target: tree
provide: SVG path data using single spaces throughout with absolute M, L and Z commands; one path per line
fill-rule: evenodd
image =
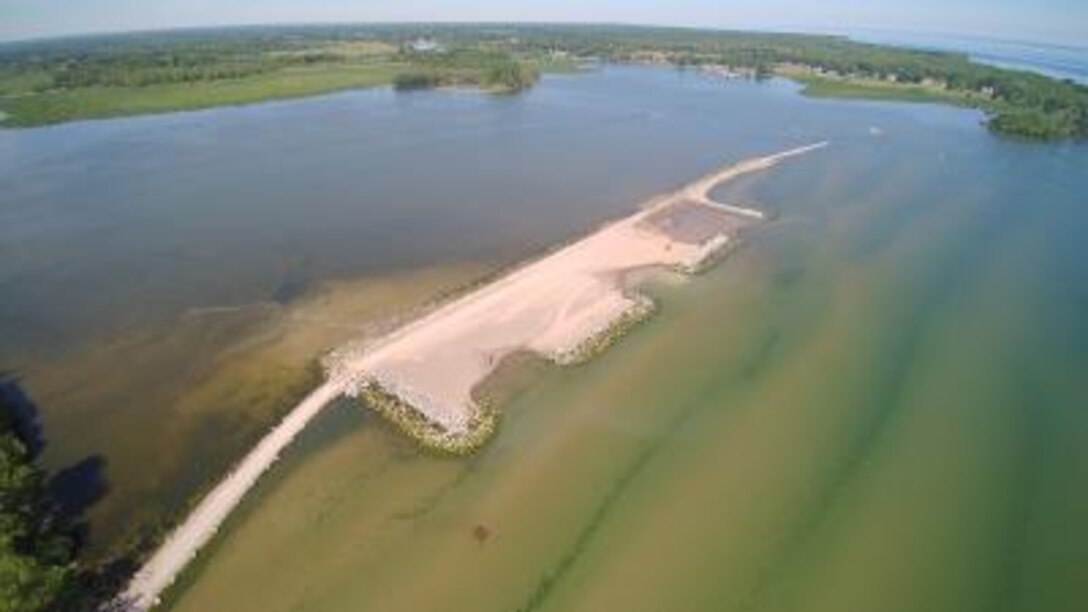
M 504 58 L 484 67 L 482 78 L 482 84 L 488 87 L 496 88 L 510 92 L 517 92 L 525 89 L 533 85 L 539 76 L 536 71 L 511 58 Z
M 396 90 L 406 90 L 427 89 L 437 87 L 440 83 L 440 79 L 438 75 L 432 72 L 418 71 L 412 71 L 398 74 L 393 77 L 393 85 Z
M 47 490 L 45 473 L 35 464 L 34 441 L 22 438 L 26 429 L 21 428 L 9 395 L 4 393 L 0 398 L 0 467 L 0 612 L 29 612 L 54 609 L 72 583 L 74 547 L 73 539 L 63 531 L 57 511 Z

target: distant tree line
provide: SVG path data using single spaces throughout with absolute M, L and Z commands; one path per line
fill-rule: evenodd
M 539 49 L 560 49 L 573 54 L 611 61 L 635 61 L 653 59 L 679 65 L 719 64 L 753 70 L 757 76 L 765 76 L 780 66 L 796 65 L 838 77 L 868 79 L 903 84 L 925 84 L 942 91 L 971 94 L 970 103 L 991 113 L 990 127 L 999 132 L 1039 138 L 1088 138 L 1088 86 L 1031 72 L 1001 68 L 972 62 L 965 54 L 907 49 L 856 42 L 843 37 L 764 33 L 702 31 L 670 28 L 587 27 L 545 27 L 521 38 L 522 46 Z
M 502 93 L 515 93 L 532 86 L 539 78 L 539 70 L 530 64 L 507 52 L 473 47 L 458 47 L 447 51 L 403 52 L 397 58 L 411 68 L 394 77 L 394 87 L 399 90 L 421 89 L 442 86 L 476 86 Z
M 965 54 L 906 49 L 850 41 L 846 37 L 623 26 L 575 25 L 386 24 L 364 25 L 225 28 L 34 41 L 0 45 L 0 98 L 38 92 L 87 87 L 122 87 L 229 80 L 274 72 L 293 66 L 319 66 L 356 61 L 393 61 L 405 63 L 404 74 L 393 81 L 396 88 L 405 89 L 451 84 L 477 85 L 503 91 L 519 91 L 535 83 L 542 60 L 560 54 L 574 58 L 617 62 L 654 61 L 682 66 L 728 65 L 763 79 L 796 65 L 838 79 L 854 79 L 921 87 L 960 96 L 960 102 L 988 111 L 992 130 L 1039 138 L 1088 138 L 1088 87 L 1025 71 L 1012 70 L 974 63 Z M 349 58 L 330 50 L 335 44 L 363 41 L 382 42 L 399 51 L 382 58 Z M 442 52 L 412 52 L 410 42 L 423 38 L 441 42 Z

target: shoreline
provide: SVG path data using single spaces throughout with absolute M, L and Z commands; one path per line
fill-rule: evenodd
M 398 390 L 397 395 L 450 435 L 471 434 L 465 423 L 474 410 L 471 392 L 504 356 L 519 350 L 529 350 L 557 363 L 564 363 L 599 336 L 612 334 L 612 325 L 648 308 L 635 289 L 623 286 L 619 278 L 633 269 L 651 266 L 673 268 L 690 275 L 698 272 L 708 260 L 731 247 L 741 226 L 763 218 L 762 212 L 714 202 L 708 195 L 715 186 L 743 174 L 768 169 L 787 158 L 825 146 L 821 143 L 729 165 L 663 196 L 654 197 L 634 214 L 604 225 L 595 232 L 446 305 L 362 349 L 344 351 L 329 361 L 330 374 L 345 379 L 349 395 L 357 396 L 370 386 Z
M 169 535 L 105 610 L 144 611 L 156 606 L 162 593 L 174 582 L 282 452 L 319 412 L 337 396 L 367 394 L 388 404 L 375 410 L 394 423 L 405 406 L 424 418 L 419 422 L 448 442 L 442 449 L 468 453 L 485 443 L 497 425 L 493 412 L 472 399 L 472 391 L 508 355 L 527 349 L 559 364 L 563 355 L 588 346 L 587 359 L 606 348 L 622 333 L 653 311 L 645 307 L 649 299 L 628 291 L 621 281 L 624 274 L 643 267 L 694 267 L 732 245 L 740 227 L 764 216 L 758 211 L 721 205 L 709 199 L 710 189 L 739 175 L 771 168 L 781 160 L 827 146 L 822 142 L 733 164 L 711 173 L 671 193 L 651 199 L 631 215 L 599 227 L 595 232 L 449 301 L 355 353 L 350 349 L 333 357 L 327 365 L 327 380 L 310 393 L 256 444 Z

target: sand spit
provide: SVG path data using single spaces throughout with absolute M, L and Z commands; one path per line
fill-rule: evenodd
M 612 223 L 561 250 L 529 264 L 441 308 L 361 350 L 341 352 L 334 361 L 335 376 L 349 381 L 348 394 L 355 395 L 372 384 L 399 397 L 450 437 L 468 433 L 470 419 L 478 412 L 470 393 L 508 353 L 530 349 L 558 363 L 578 361 L 578 353 L 616 325 L 647 309 L 647 300 L 622 282 L 626 272 L 648 266 L 665 266 L 693 273 L 703 262 L 734 242 L 738 228 L 764 216 L 761 212 L 711 201 L 708 192 L 723 182 L 740 175 L 769 168 L 786 158 L 825 146 L 825 142 L 742 162 L 712 173 L 668 195 L 657 198 L 635 214 Z
M 627 272 L 648 266 L 664 266 L 691 273 L 734 242 L 738 228 L 764 217 L 759 211 L 713 202 L 708 194 L 716 185 L 742 174 L 768 169 L 783 159 L 826 146 L 820 143 L 729 166 L 653 201 L 638 212 L 441 307 L 363 348 L 338 351 L 329 360 L 329 378 L 279 422 L 197 506 L 161 545 L 133 577 L 126 589 L 103 609 L 136 612 L 148 611 L 214 534 L 252 486 L 323 407 L 341 394 L 362 394 L 382 400 L 381 413 L 410 427 L 426 427 L 439 447 L 457 450 L 484 438 L 494 423 L 488 410 L 472 401 L 471 392 L 507 355 L 520 350 L 532 350 L 561 364 L 578 362 L 607 346 L 615 336 L 653 310 L 650 302 L 622 281 Z

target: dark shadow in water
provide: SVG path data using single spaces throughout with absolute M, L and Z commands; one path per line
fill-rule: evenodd
M 273 302 L 280 305 L 286 305 L 303 295 L 313 286 L 313 279 L 304 272 L 295 270 L 287 274 L 281 281 L 270 297 Z
M 99 455 L 93 455 L 65 468 L 59 470 L 49 478 L 48 488 L 50 495 L 57 507 L 57 513 L 61 520 L 72 528 L 80 545 L 86 542 L 89 528 L 84 518 L 89 509 L 108 492 L 108 484 L 105 478 L 106 459 Z
M 89 509 L 107 494 L 109 487 L 105 474 L 107 462 L 102 455 L 92 455 L 47 476 L 46 489 L 52 507 L 50 512 L 60 531 L 72 539 L 77 560 L 90 534 L 90 526 L 86 518 Z M 7 372 L 0 372 L 0 419 L 9 422 L 12 430 L 28 449 L 33 459 L 38 460 L 46 445 L 39 408 L 26 392 L 17 376 Z M 105 563 L 78 567 L 76 579 L 76 591 L 66 598 L 63 605 L 66 610 L 95 610 L 98 602 L 112 596 L 135 567 L 133 559 L 126 555 Z
M 17 378 L 9 373 L 0 372 L 0 408 L 3 412 L 2 418 L 10 422 L 15 435 L 21 440 L 33 458 L 37 459 L 44 448 L 45 442 L 42 430 L 40 414 L 36 406 L 22 388 Z
M 103 497 L 108 491 L 108 485 L 105 477 L 106 459 L 99 455 L 92 455 L 73 464 L 58 470 L 48 478 L 47 489 L 56 509 L 57 516 L 66 524 L 82 532 L 86 530 L 84 517 L 91 506 Z M 46 445 L 39 408 L 25 391 L 17 377 L 9 373 L 0 373 L 0 409 L 17 437 L 22 441 L 34 459 L 38 459 Z

